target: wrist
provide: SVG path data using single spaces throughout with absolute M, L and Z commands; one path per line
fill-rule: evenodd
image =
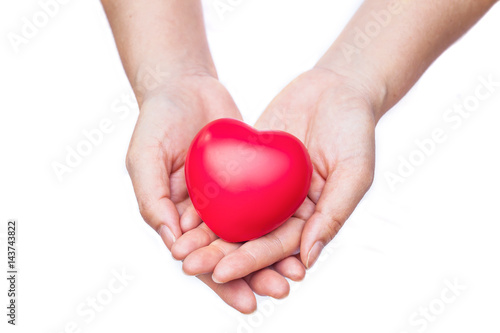
M 131 83 L 139 105 L 145 100 L 153 98 L 163 95 L 174 87 L 178 87 L 189 81 L 194 82 L 198 79 L 205 79 L 210 78 L 217 80 L 217 74 L 213 63 L 194 63 L 188 64 L 184 62 L 159 62 L 154 65 L 152 62 L 140 65 Z
M 318 62 L 314 67 L 315 68 L 331 71 L 335 75 L 341 77 L 344 84 L 358 91 L 367 101 L 370 105 L 374 117 L 377 122 L 387 110 L 387 105 L 388 88 L 386 80 L 379 74 L 375 65 L 370 63 L 369 60 L 359 58 L 351 60 L 346 58 L 342 51 L 332 47 Z

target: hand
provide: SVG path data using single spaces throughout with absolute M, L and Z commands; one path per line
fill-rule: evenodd
M 184 175 L 184 162 L 189 145 L 198 131 L 209 122 L 218 118 L 227 117 L 241 119 L 241 115 L 229 94 L 216 78 L 206 74 L 179 76 L 147 95 L 141 105 L 141 111 L 132 138 L 127 156 L 127 168 L 131 177 L 141 214 L 146 222 L 158 232 L 169 249 L 181 235 L 199 225 L 201 221 L 193 207 L 188 195 Z M 280 273 L 285 276 L 292 274 L 301 274 L 300 262 L 294 262 L 289 260 L 275 266 L 277 270 L 265 269 L 241 279 L 222 285 L 215 284 L 210 276 L 202 275 L 198 277 L 215 291 L 225 301 L 240 311 L 247 313 L 254 311 L 256 302 L 252 290 L 260 294 L 281 298 L 287 295 L 289 290 L 288 282 Z
M 257 122 L 256 127 L 260 129 L 273 129 L 284 130 L 298 137 L 308 148 L 314 168 L 311 187 L 308 195 L 303 204 L 291 218 L 276 230 L 258 239 L 241 244 L 232 244 L 216 238 L 203 224 L 182 236 L 172 249 L 175 258 L 184 259 L 183 268 L 186 273 L 194 275 L 213 271 L 213 280 L 222 283 L 236 279 L 270 265 L 299 252 L 303 264 L 309 268 L 314 264 L 323 248 L 337 233 L 371 185 L 374 171 L 374 130 L 376 121 L 374 116 L 372 103 L 369 98 L 370 94 L 364 83 L 347 76 L 342 76 L 326 69 L 316 68 L 299 77 L 284 89 L 273 101 Z
M 308 269 L 314 264 L 324 246 L 331 241 L 354 210 L 372 183 L 374 171 L 375 155 L 375 143 L 374 136 L 376 121 L 374 114 L 376 99 L 371 98 L 374 94 L 370 89 L 366 79 L 362 80 L 353 72 L 342 76 L 331 70 L 317 67 L 299 77 L 281 92 L 258 121 L 257 128 L 284 130 L 298 137 L 307 146 L 313 166 L 313 174 L 310 190 L 304 204 L 313 206 L 298 223 L 303 225 L 302 234 L 284 240 L 283 245 L 286 250 L 300 246 L 301 260 Z

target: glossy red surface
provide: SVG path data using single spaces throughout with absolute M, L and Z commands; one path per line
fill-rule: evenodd
M 286 221 L 298 208 L 304 200 L 309 190 L 312 173 L 312 167 L 309 155 L 304 145 L 293 135 L 279 131 L 258 131 L 242 122 L 234 119 L 220 119 L 207 124 L 195 137 L 187 153 L 185 168 L 187 188 L 195 208 L 203 220 L 218 236 L 227 241 L 238 242 L 254 239 L 270 232 Z

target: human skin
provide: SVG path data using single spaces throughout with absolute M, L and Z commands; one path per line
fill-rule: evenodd
M 213 273 L 212 279 L 220 284 L 248 274 L 298 252 L 304 265 L 308 268 L 315 263 L 323 248 L 336 235 L 371 185 L 374 172 L 374 132 L 378 119 L 402 98 L 435 59 L 470 28 L 493 6 L 496 1 L 476 0 L 400 0 L 401 12 L 393 15 L 389 24 L 381 29 L 378 35 L 362 48 L 353 49 L 357 28 L 363 30 L 373 18 L 371 13 L 387 9 L 391 2 L 379 0 L 366 0 L 340 35 L 313 69 L 301 75 L 284 88 L 270 104 L 258 121 L 256 127 L 262 129 L 280 129 L 290 132 L 304 142 L 310 154 L 314 169 L 311 187 L 307 198 L 296 214 L 276 230 L 258 239 L 237 245 L 222 241 L 213 234 L 209 237 L 204 236 L 195 228 L 182 236 L 173 247 L 173 255 L 184 259 L 183 268 L 188 274 Z
M 101 0 L 107 14 L 124 67 L 139 104 L 140 112 L 127 155 L 127 168 L 131 178 L 141 214 L 145 221 L 158 232 L 169 250 L 181 235 L 194 228 L 203 236 L 210 237 L 210 232 L 197 215 L 188 196 L 184 175 L 184 162 L 189 145 L 198 131 L 210 121 L 225 117 L 241 119 L 240 113 L 228 92 L 218 80 L 216 72 L 207 43 L 201 7 L 199 0 Z M 213 281 L 210 274 L 201 274 L 197 277 L 211 288 L 227 303 L 243 313 L 250 313 L 256 309 L 256 300 L 254 294 L 283 298 L 289 293 L 289 284 L 285 277 L 298 281 L 304 277 L 305 269 L 299 258 L 291 255 L 279 261 L 224 284 L 218 284 Z

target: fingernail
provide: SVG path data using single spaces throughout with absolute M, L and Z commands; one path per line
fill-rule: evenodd
M 212 275 L 212 279 L 215 283 L 219 284 L 223 283 L 221 282 L 220 281 L 216 279 L 214 275 Z
M 308 269 L 312 267 L 317 260 L 320 254 L 324 247 L 323 243 L 321 241 L 317 241 L 313 246 L 309 252 L 308 255 L 306 264 L 306 268 Z
M 176 239 L 173 233 L 170 229 L 170 228 L 165 225 L 162 225 L 160 228 L 160 235 L 163 240 L 169 249 L 171 248 L 174 243 L 175 243 Z

